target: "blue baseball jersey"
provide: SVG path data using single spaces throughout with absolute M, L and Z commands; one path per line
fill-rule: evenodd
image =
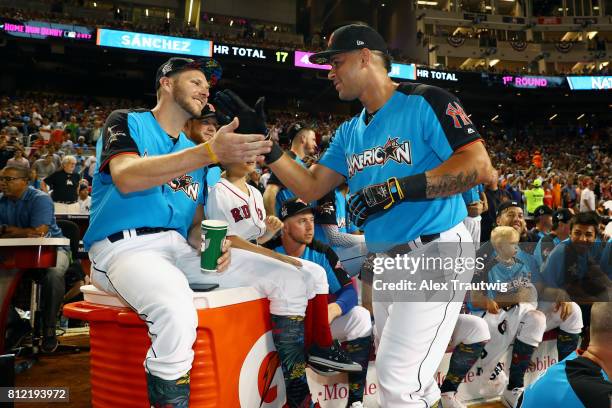
M 477 185 L 462 194 L 463 201 L 464 201 L 466 206 L 468 206 L 471 204 L 480 200 L 479 189 L 479 185 Z
M 182 132 L 175 138 L 170 137 L 160 126 L 150 110 L 118 110 L 111 113 L 104 126 L 102 138 L 98 139 L 96 150 L 97 163 L 93 178 L 92 203 L 89 227 L 84 237 L 85 248 L 89 249 L 93 243 L 119 231 L 145 227 L 175 229 L 186 238 L 195 213 L 196 207 L 204 203 L 206 191 L 206 169 L 198 169 L 183 175 L 161 185 L 142 191 L 125 194 L 120 192 L 114 183 L 110 171 L 109 164 L 112 158 L 122 154 L 134 154 L 144 157 L 170 154 L 195 146 Z
M 329 242 L 325 233 L 321 225 L 338 225 L 338 231 L 342 233 L 349 233 L 347 222 L 347 203 L 346 198 L 339 189 L 334 189 L 318 201 L 316 206 L 315 227 L 315 233 L 314 238 L 319 241 L 329 246 Z
M 515 293 L 522 287 L 530 286 L 532 280 L 531 275 L 530 267 L 519 259 L 517 255 L 512 265 L 506 265 L 498 261 L 490 270 L 488 274 L 488 279 L 489 283 L 496 283 L 494 282 L 506 283 L 507 293 Z M 493 290 L 488 290 L 488 297 L 494 299 L 497 292 Z
M 208 187 L 213 187 L 221 178 L 222 169 L 218 166 L 212 166 L 207 169 L 206 182 Z
M 525 389 L 522 402 L 520 408 L 593 408 L 597 407 L 606 408 L 611 405 L 612 384 L 604 370 L 591 360 L 581 356 L 574 352 L 560 362 L 551 366 L 543 375 Z
M 458 150 L 482 138 L 456 97 L 437 87 L 415 83 L 400 84 L 389 100 L 376 113 L 370 121 L 366 124 L 367 114 L 366 109 L 339 127 L 331 143 L 319 163 L 346 177 L 351 192 L 357 192 L 367 186 L 385 182 L 392 177 L 399 178 L 419 174 L 437 167 Z M 467 209 L 459 193 L 449 197 L 401 202 L 387 210 L 369 217 L 364 226 L 366 242 L 370 251 L 384 251 L 398 244 L 413 240 L 422 235 L 444 232 L 458 224 L 467 216 Z
M 547 286 L 555 288 L 567 288 L 573 285 L 580 285 L 584 289 L 590 288 L 594 290 L 600 289 L 597 284 L 593 284 L 597 279 L 597 274 L 602 273 L 612 280 L 612 266 L 610 256 L 610 242 L 605 243 L 601 242 L 592 244 L 584 254 L 576 250 L 570 239 L 566 239 L 557 245 L 550 254 L 542 272 L 542 280 Z
M 276 196 L 276 200 L 275 207 L 276 214 L 280 214 L 281 208 L 283 203 L 288 200 L 297 196 L 290 190 L 284 186 L 284 185 L 276 175 L 272 173 L 268 181 L 268 185 L 278 185 L 280 188 Z M 307 165 L 303 162 L 294 152 L 290 151 L 286 153 L 293 158 L 299 164 L 304 167 Z
M 554 233 L 549 233 L 544 236 L 538 241 L 533 254 L 539 271 L 540 271 L 547 260 L 549 255 L 552 251 L 561 241 Z
M 491 282 L 489 275 L 491 270 L 498 262 L 496 258 L 497 254 L 491 242 L 489 240 L 477 250 L 476 257 L 482 259 L 484 266 L 483 268 L 476 268 L 474 274 L 473 280 L 476 282 Z M 530 275 L 532 284 L 538 282 L 539 276 L 536 262 L 533 256 L 522 248 L 523 243 L 519 243 L 518 251 L 515 257 L 520 263 L 526 267 Z

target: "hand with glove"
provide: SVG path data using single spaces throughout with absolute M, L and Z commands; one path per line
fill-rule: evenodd
M 369 216 L 387 210 L 397 203 L 404 199 L 404 194 L 396 178 L 390 178 L 384 183 L 376 184 L 365 187 L 350 197 L 349 202 L 349 211 L 351 221 L 358 227 L 363 226 Z
M 264 109 L 265 98 L 261 97 L 257 100 L 253 108 L 246 104 L 237 94 L 230 90 L 224 90 L 216 94 L 213 103 L 216 108 L 217 118 L 221 125 L 231 122 L 233 118 L 237 117 L 239 121 L 239 126 L 236 131 L 237 133 L 260 134 L 266 135 L 268 139 L 269 137 L 266 126 L 266 117 Z M 283 152 L 278 144 L 274 141 L 270 153 L 264 155 L 265 162 L 269 164 L 277 160 L 282 156 Z
M 246 134 L 267 134 L 266 121 L 266 116 L 264 110 L 265 97 L 260 97 L 252 108 L 243 101 L 237 94 L 230 90 L 224 90 L 216 94 L 213 103 L 216 109 L 216 114 L 221 126 L 231 122 L 236 116 L 239 121 L 239 126 L 236 132 Z

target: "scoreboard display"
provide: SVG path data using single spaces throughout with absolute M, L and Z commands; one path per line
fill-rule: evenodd
M 285 65 L 291 67 L 293 66 L 293 59 L 294 52 L 284 49 L 262 48 L 244 46 L 225 43 L 221 43 L 215 42 L 213 46 L 213 56 L 222 60 L 224 57 L 254 62 L 258 62 L 277 65 Z

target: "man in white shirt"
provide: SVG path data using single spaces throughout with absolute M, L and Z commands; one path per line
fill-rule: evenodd
M 581 194 L 580 201 L 580 206 L 579 208 L 581 212 L 595 211 L 596 207 L 595 206 L 595 195 L 593 191 L 594 187 L 594 182 L 590 177 L 585 183 L 586 185 Z

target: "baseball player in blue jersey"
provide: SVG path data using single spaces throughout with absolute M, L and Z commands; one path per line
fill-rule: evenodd
M 569 224 L 572 218 L 572 214 L 569 209 L 560 208 L 554 212 L 551 232 L 539 239 L 534 251 L 534 257 L 539 271 L 542 269 L 551 251 L 562 241 L 569 237 Z
M 287 131 L 287 136 L 291 142 L 291 148 L 288 154 L 301 165 L 307 167 L 303 160 L 306 156 L 314 154 L 317 150 L 316 137 L 315 131 L 301 123 L 294 123 Z M 276 175 L 273 172 L 268 181 L 264 195 L 264 202 L 267 214 L 278 215 L 283 202 L 296 196 L 290 189 L 286 188 Z
M 593 303 L 591 314 L 591 342 L 586 350 L 574 352 L 562 361 L 550 367 L 538 380 L 527 387 L 524 393 L 521 408 L 593 408 L 597 407 L 606 408 L 610 406 L 612 401 L 612 383 L 610 379 L 612 372 L 612 350 L 610 346 L 610 338 L 612 338 L 612 303 L 608 302 Z
M 326 276 L 329 287 L 329 295 L 328 314 L 333 338 L 345 343 L 346 350 L 353 361 L 359 363 L 364 369 L 360 372 L 348 374 L 349 390 L 347 407 L 354 408 L 362 408 L 363 397 L 370 352 L 372 328 L 370 313 L 364 308 L 357 305 L 357 293 L 337 255 L 330 247 L 313 238 L 314 222 L 315 218 L 312 207 L 297 198 L 292 198 L 282 204 L 280 214 L 283 222 L 282 235 L 265 245 L 279 253 L 310 261 L 322 267 L 326 272 Z M 325 375 L 325 371 L 319 370 L 317 366 L 313 365 L 314 369 L 320 374 Z
M 220 76 L 220 66 L 213 60 L 193 60 L 182 58 L 172 58 L 158 68 L 156 77 L 157 105 L 151 110 L 120 110 L 112 112 L 107 119 L 96 149 L 97 165 L 94 176 L 90 224 L 83 241 L 92 262 L 91 280 L 98 288 L 121 297 L 147 324 L 152 343 L 144 362 L 150 403 L 153 407 L 187 407 L 189 399 L 189 374 L 194 356 L 192 346 L 196 338 L 197 316 L 189 283 L 197 279 L 200 270 L 189 270 L 183 260 L 197 259 L 201 241 L 200 225 L 205 197 L 205 167 L 221 160 L 230 163 L 252 161 L 270 150 L 270 142 L 265 141 L 263 135 L 233 133 L 240 129 L 238 119 L 219 130 L 211 140 L 197 146 L 186 138 L 182 130 L 190 118 L 199 116 L 207 102 L 210 83 Z M 223 271 L 229 267 L 229 245 L 224 245 L 224 255 L 219 259 L 218 270 Z
M 349 276 L 354 276 L 358 274 L 361 269 L 367 253 L 367 249 L 364 236 L 352 234 L 356 228 L 350 221 L 347 212 L 347 203 L 345 195 L 341 187 L 332 190 L 317 202 L 315 218 L 315 238 L 316 240 L 332 247 L 334 251 L 338 256 Z
M 550 301 L 560 300 L 565 301 L 573 300 L 577 302 L 609 301 L 612 297 L 612 281 L 611 242 L 597 242 L 599 218 L 595 212 L 584 212 L 574 216 L 570 223 L 570 237 L 554 248 L 550 254 L 541 275 L 541 285 L 540 292 L 543 298 Z
M 484 193 L 484 188 L 482 184 L 480 184 L 461 194 L 467 208 L 468 215 L 463 221 L 471 235 L 474 242 L 477 248 L 480 246 L 481 216 L 483 212 L 487 211 L 488 207 L 486 196 Z
M 421 84 L 396 84 L 387 76 L 391 66 L 385 42 L 375 30 L 365 25 L 348 25 L 338 29 L 331 35 L 328 50 L 310 57 L 317 64 L 329 63 L 332 68 L 328 75 L 343 101 L 358 99 L 365 106 L 361 113 L 339 127 L 333 140 L 318 164 L 305 170 L 275 144 L 265 159 L 272 170 L 287 187 L 306 202 L 316 200 L 346 181 L 353 195 L 349 201 L 349 209 L 357 227 L 363 227 L 368 250 L 379 254 L 382 260 L 390 253 L 407 254 L 411 249 L 428 250 L 439 246 L 431 241 L 454 243 L 455 257 L 459 256 L 458 246 L 464 242 L 462 257 L 474 257 L 471 237 L 462 222 L 468 213 L 459 193 L 480 183 L 488 183 L 493 171 L 488 155 L 476 128 L 457 99 L 442 89 Z M 434 374 L 448 344 L 462 304 L 464 291 L 448 291 L 452 295 L 443 302 L 397 302 L 384 327 L 376 360 L 382 406 L 387 408 L 406 407 L 431 407 L 438 403 L 440 392 L 434 380 Z M 385 270 L 391 274 L 409 273 L 396 268 Z M 467 268 L 462 277 L 471 278 L 472 271 Z M 387 305 L 382 305 L 381 310 L 386 313 Z

